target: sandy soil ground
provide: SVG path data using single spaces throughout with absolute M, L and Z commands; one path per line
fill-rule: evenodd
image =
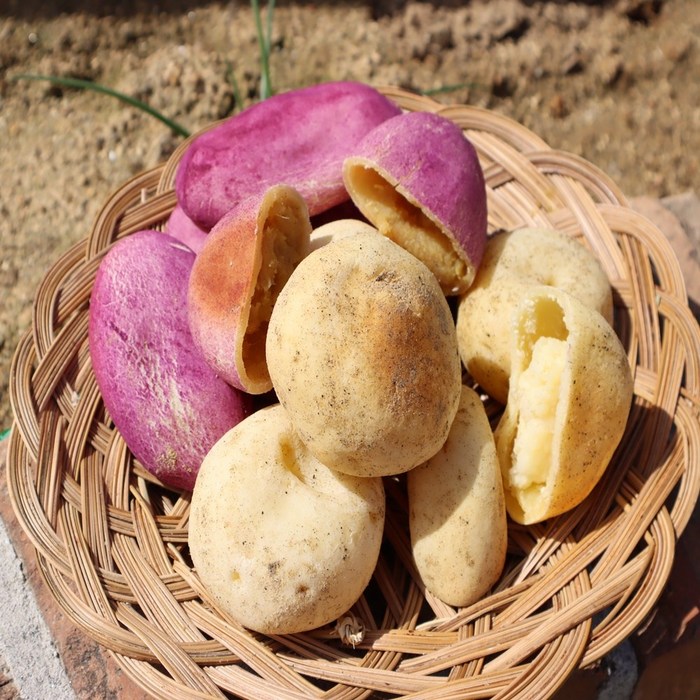
M 375 84 L 394 84 L 414 91 L 443 90 L 434 96 L 440 101 L 476 104 L 517 119 L 556 147 L 580 154 L 610 174 L 627 194 L 661 196 L 698 189 L 700 146 L 700 4 L 697 0 L 519 1 L 427 2 L 380 0 L 373 2 L 279 2 L 274 15 L 273 86 L 279 91 L 324 80 L 355 79 Z M 248 2 L 113 0 L 96 4 L 89 0 L 3 0 L 0 17 L 0 431 L 11 423 L 6 393 L 10 361 L 21 332 L 30 326 L 33 292 L 50 265 L 69 246 L 85 236 L 104 199 L 129 176 L 168 157 L 180 139 L 153 118 L 104 95 L 15 79 L 25 73 L 80 77 L 100 82 L 141 99 L 193 131 L 250 103 L 258 96 L 259 78 L 255 28 Z M 232 75 L 244 98 L 235 104 Z

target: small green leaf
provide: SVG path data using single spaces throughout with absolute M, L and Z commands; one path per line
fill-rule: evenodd
M 444 86 L 430 89 L 421 90 L 418 92 L 422 95 L 427 96 L 457 91 L 466 88 L 473 88 L 484 87 L 476 83 L 469 82 L 471 83 L 463 83 Z
M 162 122 L 175 133 L 186 138 L 190 135 L 189 131 L 179 124 L 143 102 L 113 89 L 92 81 L 69 77 L 29 74 L 22 74 L 12 77 L 14 81 L 23 80 L 46 81 L 56 85 L 73 88 L 90 90 L 109 95 L 154 117 Z

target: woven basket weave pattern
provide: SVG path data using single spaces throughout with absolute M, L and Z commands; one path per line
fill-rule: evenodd
M 171 186 L 184 143 L 166 164 L 130 179 L 106 202 L 86 240 L 67 251 L 47 273 L 37 292 L 32 326 L 18 346 L 11 369 L 10 396 L 15 418 L 8 454 L 8 484 L 16 516 L 33 543 L 42 572 L 58 604 L 77 626 L 110 651 L 126 674 L 156 698 L 239 697 L 263 699 L 391 697 L 450 698 L 542 698 L 554 692 L 574 669 L 597 660 L 640 626 L 668 580 L 676 539 L 690 518 L 700 490 L 700 330 L 689 310 L 681 270 L 666 239 L 653 225 L 628 207 L 624 196 L 605 174 L 579 157 L 552 149 L 532 132 L 502 116 L 472 107 L 448 106 L 392 88 L 381 90 L 405 109 L 436 111 L 458 123 L 477 148 L 487 180 L 490 231 L 528 225 L 554 226 L 588 246 L 600 260 L 614 289 L 615 325 L 634 369 L 635 396 L 625 436 L 601 483 L 580 507 L 546 523 L 529 527 L 509 525 L 509 562 L 494 592 L 468 608 L 455 611 L 424 591 L 412 564 L 406 524 L 405 496 L 399 484 L 389 483 L 385 545 L 371 585 L 352 611 L 367 629 L 357 649 L 340 641 L 333 629 L 269 638 L 245 631 L 218 608 L 198 581 L 187 551 L 188 495 L 165 490 L 134 460 L 106 412 L 91 369 L 87 337 L 89 297 L 99 262 L 114 241 L 141 229 L 161 228 L 176 203 Z M 487 401 L 487 409 L 494 420 L 499 408 Z

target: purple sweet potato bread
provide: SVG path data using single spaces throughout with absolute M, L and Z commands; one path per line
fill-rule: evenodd
M 202 229 L 209 230 L 230 210 L 243 200 L 259 194 L 278 183 L 285 183 L 299 191 L 306 201 L 311 217 L 349 199 L 342 180 L 342 161 L 369 131 L 387 119 L 400 113 L 400 109 L 375 89 L 362 83 L 341 81 L 324 83 L 281 93 L 256 104 L 195 137 L 183 156 L 176 173 L 175 188 L 178 201 L 187 215 Z
M 309 253 L 311 226 L 305 199 L 293 188 L 279 183 L 259 195 L 252 196 L 226 214 L 211 231 L 192 268 L 188 292 L 188 314 L 193 340 L 207 362 L 228 383 L 249 394 L 259 395 L 272 390 L 272 384 L 267 367 L 265 349 L 268 324 L 277 297 L 298 263 Z
M 173 237 L 158 231 L 141 231 L 117 242 L 102 260 L 95 279 L 90 302 L 89 345 L 94 373 L 106 408 L 131 451 L 143 466 L 166 485 L 178 489 L 191 490 L 203 458 L 216 440 L 250 413 L 250 398 L 230 386 L 211 369 L 194 345 L 189 328 L 186 303 L 188 280 L 196 255 Z
M 423 261 L 436 275 L 444 292 L 449 295 L 463 294 L 472 283 L 481 260 L 487 238 L 487 202 L 484 175 L 475 148 L 456 124 L 441 115 L 425 112 L 404 113 L 385 121 L 366 136 L 344 163 L 345 184 L 352 200 L 365 217 L 382 233 Z
M 186 244 L 195 254 L 199 253 L 205 242 L 207 237 L 207 232 L 198 227 L 187 215 L 184 211 L 181 206 L 177 205 L 173 210 L 166 224 L 165 232 L 180 241 Z

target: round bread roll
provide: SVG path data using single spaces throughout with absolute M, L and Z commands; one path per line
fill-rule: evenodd
M 295 269 L 278 298 L 270 319 L 266 349 L 268 366 L 274 389 L 303 441 L 321 462 L 339 471 L 362 476 L 376 476 L 402 473 L 431 458 L 444 444 L 457 409 L 461 386 L 461 369 L 452 314 L 435 277 L 422 262 L 385 237 L 372 232 L 360 232 L 328 244 L 311 253 Z
M 369 583 L 378 559 L 383 532 L 385 501 L 382 480 L 352 477 L 335 472 L 318 462 L 298 439 L 284 409 L 278 404 L 257 411 L 220 439 L 204 459 L 192 496 L 189 525 L 189 547 L 198 576 L 220 606 L 245 627 L 268 635 L 300 632 L 329 624 L 349 610 Z
M 611 285 L 599 262 L 589 250 L 575 240 L 556 230 L 541 228 L 523 228 L 512 231 L 496 233 L 489 238 L 482 262 L 473 285 L 459 301 L 456 326 L 459 350 L 462 361 L 468 372 L 487 394 L 503 404 L 507 400 L 511 358 L 510 330 L 512 313 L 529 285 L 548 285 L 567 291 L 589 307 L 599 312 L 608 322 L 612 323 L 613 308 Z
M 528 287 L 514 314 L 511 382 L 505 410 L 494 433 L 504 482 L 508 513 L 514 521 L 527 525 L 558 515 L 576 506 L 588 496 L 604 472 L 625 430 L 633 393 L 633 377 L 625 350 L 611 326 L 601 315 L 564 291 L 545 286 Z

